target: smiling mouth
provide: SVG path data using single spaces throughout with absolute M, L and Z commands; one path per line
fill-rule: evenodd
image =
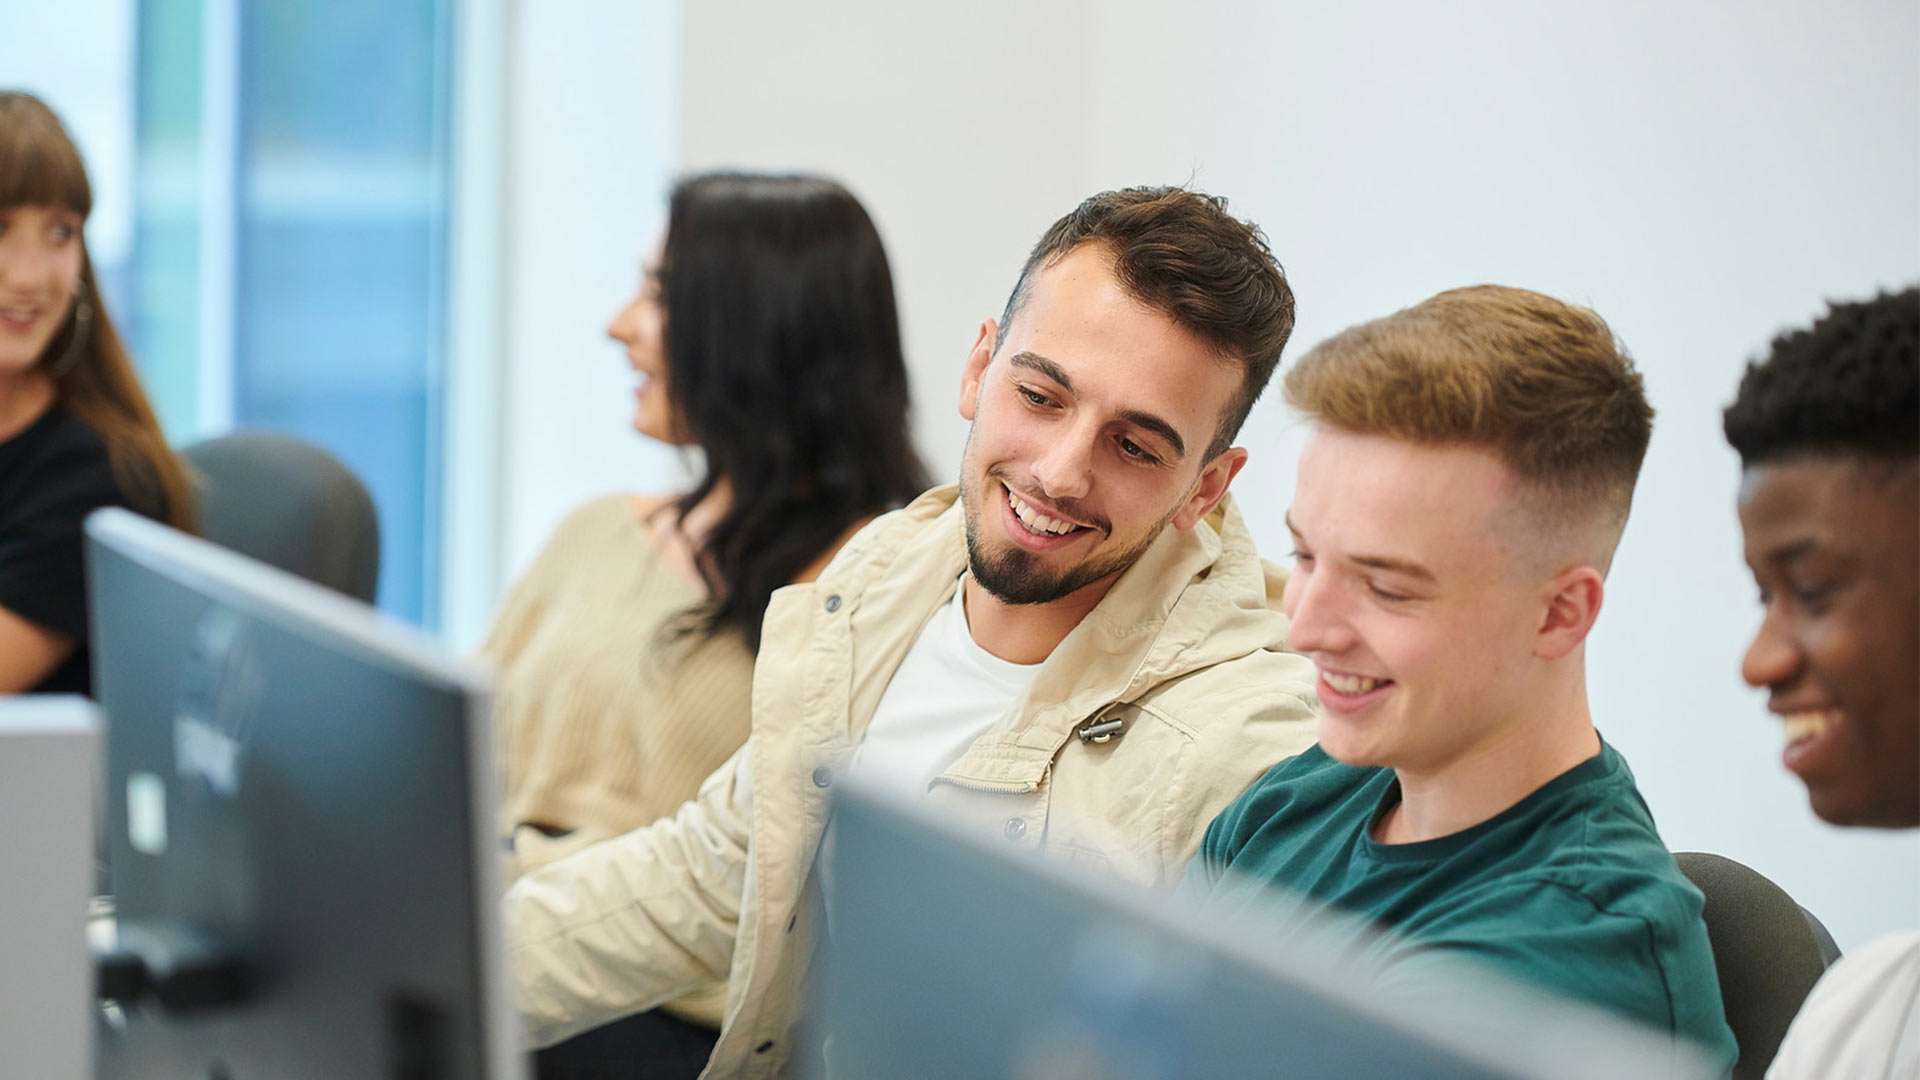
M 18 325 L 30 325 L 37 322 L 43 309 L 36 305 L 29 304 L 16 306 L 0 306 L 0 321 Z
M 1022 499 L 1009 486 L 1007 490 L 1008 504 L 1015 516 L 1028 531 L 1038 536 L 1063 536 L 1080 531 L 1084 531 L 1087 527 L 1051 517 L 1040 512 Z
M 1786 745 L 1790 747 L 1819 737 L 1841 721 L 1841 715 L 1837 709 L 1824 708 L 1811 710 L 1804 710 L 1782 715 L 1782 729 Z
M 1333 672 L 1322 669 L 1320 675 L 1323 681 L 1333 690 L 1343 695 L 1356 697 L 1393 684 L 1391 679 L 1346 674 Z

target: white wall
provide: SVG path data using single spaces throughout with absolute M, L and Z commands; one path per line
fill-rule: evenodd
M 888 247 L 915 389 L 915 433 L 935 477 L 955 474 L 966 430 L 956 411 L 960 366 L 983 318 L 997 316 L 1026 252 L 1046 225 L 1083 193 L 1078 170 L 1084 134 L 1077 105 L 1081 67 L 1075 33 L 1077 5 L 992 0 L 966 4 L 907 4 L 878 0 L 785 5 L 749 0 L 703 0 L 686 6 L 681 158 L 689 170 L 734 167 L 825 172 L 842 180 L 866 203 Z
M 678 5 L 667 0 L 536 0 L 508 3 L 505 182 L 502 244 L 505 369 L 501 383 L 498 581 L 505 582 L 526 566 L 564 512 L 593 495 L 615 490 L 661 490 L 680 475 L 674 455 L 636 435 L 629 426 L 635 383 L 620 346 L 602 333 L 609 315 L 637 289 L 643 248 L 664 221 L 666 192 L 673 169 L 678 91 Z M 457 640 L 473 636 L 470 625 L 449 630 Z
M 1450 286 L 1488 280 L 1533 287 L 1596 307 L 1637 356 L 1660 417 L 1591 657 L 1594 707 L 1604 732 L 1631 760 L 1671 846 L 1719 851 L 1763 870 L 1828 922 L 1844 947 L 1920 918 L 1920 836 L 1840 831 L 1815 822 L 1798 783 L 1779 766 L 1779 728 L 1737 679 L 1738 658 L 1758 614 L 1731 507 L 1738 465 L 1717 427 L 1744 364 L 1781 326 L 1810 319 L 1826 297 L 1856 297 L 1920 278 L 1920 15 L 1912 4 L 1639 4 L 1563 6 L 1516 3 L 1460 5 L 1217 5 L 1210 93 L 1227 108 L 1208 113 L 1206 184 L 1245 194 L 1244 206 L 1267 225 L 1299 285 L 1302 344 Z M 1278 450 L 1242 479 L 1263 539 L 1280 549 L 1292 440 L 1270 412 L 1253 445 Z
M 958 366 L 979 319 L 996 314 L 1027 247 L 1052 218 L 1098 187 L 1194 179 L 1264 225 L 1297 287 L 1301 319 L 1293 354 L 1348 323 L 1384 314 L 1446 287 L 1486 281 L 1528 286 L 1596 307 L 1638 357 L 1660 418 L 1592 656 L 1593 700 L 1605 732 L 1630 758 L 1671 845 L 1724 852 L 1766 872 L 1827 921 L 1844 947 L 1920 917 L 1920 836 L 1844 832 L 1816 824 L 1795 781 L 1778 766 L 1778 730 L 1737 678 L 1737 658 L 1757 614 L 1731 510 L 1737 465 L 1716 427 L 1742 365 L 1780 326 L 1809 319 L 1825 297 L 1855 297 L 1920 276 L 1920 9 L 1906 3 L 1375 3 L 1338 5 L 1220 0 L 1174 9 L 1146 1 L 923 5 L 837 0 L 801 6 L 725 0 L 685 11 L 681 156 L 686 165 L 816 169 L 840 175 L 870 204 L 894 258 L 916 387 L 917 431 L 937 475 L 953 474 L 965 430 L 953 413 Z M 1266 549 L 1281 553 L 1297 432 L 1269 399 L 1242 438 L 1255 456 L 1236 488 Z
M 66 0 L 57 4 L 10 4 L 0 37 L 0 89 L 27 90 L 44 100 L 60 117 L 77 144 L 88 167 L 95 203 L 87 228 L 88 249 L 96 262 L 110 267 L 127 259 L 132 241 L 134 122 L 134 0 Z

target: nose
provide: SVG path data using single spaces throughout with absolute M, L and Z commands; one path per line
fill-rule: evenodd
M 640 299 L 637 295 L 631 298 L 615 311 L 607 323 L 605 330 L 608 337 L 623 344 L 632 345 L 637 334 L 637 322 Z
M 1763 614 L 1762 621 L 1742 659 L 1741 674 L 1745 682 L 1756 688 L 1778 687 L 1791 681 L 1798 675 L 1803 663 L 1803 655 L 1784 624 L 1784 620 L 1769 607 Z
M 17 287 L 39 286 L 58 280 L 57 262 L 50 252 L 41 250 L 23 235 L 27 230 L 23 228 L 11 228 L 0 234 L 0 282 Z
M 1327 576 L 1296 566 L 1290 575 L 1282 595 L 1282 610 L 1289 620 L 1287 638 L 1289 647 L 1300 653 L 1340 653 L 1351 647 L 1356 639 L 1344 615 L 1336 583 Z
M 1092 479 L 1092 460 L 1097 433 L 1076 428 L 1061 433 L 1033 463 L 1031 471 L 1043 494 L 1052 499 L 1073 499 L 1085 497 L 1090 491 Z

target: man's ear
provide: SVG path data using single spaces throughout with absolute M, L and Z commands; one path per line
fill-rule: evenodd
M 968 355 L 963 372 L 959 409 L 961 417 L 970 423 L 974 420 L 980 388 L 987 368 L 992 358 L 996 346 L 998 329 L 994 320 L 988 319 L 981 323 L 978 336 Z
M 1219 504 L 1227 492 L 1232 480 L 1246 463 L 1249 454 L 1244 448 L 1234 447 L 1220 453 L 1203 468 L 1191 495 L 1172 519 L 1173 526 L 1183 531 L 1190 530 Z
M 1546 605 L 1538 628 L 1534 653 L 1544 659 L 1556 660 L 1566 656 L 1582 643 L 1592 628 L 1602 605 L 1604 590 L 1603 579 L 1599 571 L 1590 566 L 1578 565 L 1562 571 L 1546 586 Z

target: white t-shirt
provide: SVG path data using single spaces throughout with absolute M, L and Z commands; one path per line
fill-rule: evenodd
M 1030 685 L 1040 666 L 1015 664 L 994 656 L 974 642 L 965 617 L 963 575 L 951 599 L 933 615 L 885 689 L 849 767 L 849 774 L 912 795 L 924 794 L 933 778 L 944 772 L 1015 703 Z
M 1768 1080 L 1792 1080 L 1845 1077 L 1851 1080 L 1920 1080 L 1920 931 L 1892 934 L 1844 956 L 1821 977 L 1793 1021 L 1767 1074 Z
M 945 771 L 1014 704 L 1030 683 L 1040 665 L 1019 665 L 996 658 L 973 641 L 965 619 L 963 575 L 952 598 L 930 618 L 886 688 L 848 768 L 849 774 L 915 798 L 924 795 L 932 779 Z M 832 871 L 837 832 L 830 823 L 820 849 L 819 882 L 830 912 L 835 883 Z
M 965 616 L 965 575 L 960 576 L 951 599 L 935 612 L 890 680 L 848 767 L 849 774 L 914 797 L 924 795 L 933 779 L 944 772 L 1026 692 L 1041 664 L 1019 665 L 994 656 L 974 642 Z M 828 903 L 827 933 L 831 936 L 835 829 L 830 825 L 822 844 L 819 883 Z M 829 1077 L 845 1072 L 834 1067 L 832 1033 L 827 1034 L 822 1047 Z

